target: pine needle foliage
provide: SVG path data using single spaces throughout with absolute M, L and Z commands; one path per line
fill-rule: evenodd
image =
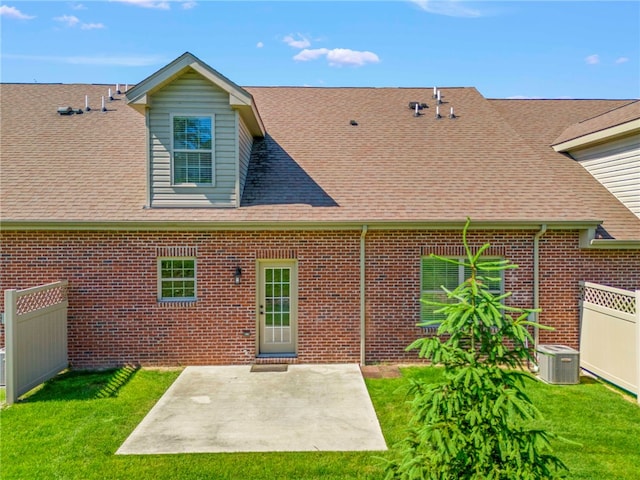
M 451 302 L 441 303 L 423 300 L 427 304 L 437 307 L 436 313 L 444 315 L 444 320 L 425 323 L 424 326 L 438 324 L 436 336 L 420 338 L 408 346 L 407 350 L 418 349 L 420 357 L 444 368 L 443 383 L 427 384 L 415 379 L 410 386 L 412 416 L 408 436 L 402 444 L 398 458 L 389 462 L 386 469 L 386 479 L 428 480 L 535 480 L 557 478 L 566 473 L 566 465 L 552 453 L 549 441 L 555 435 L 536 427 L 542 416 L 524 391 L 525 381 L 532 378 L 523 368 L 534 359 L 528 344 L 534 342 L 528 328 L 534 325 L 528 318 L 537 310 L 511 307 L 503 303 L 511 294 L 497 295 L 489 291 L 488 283 L 503 270 L 518 268 L 507 260 L 482 261 L 481 256 L 490 247 L 487 243 L 473 253 L 467 242 L 467 233 L 470 223 L 468 219 L 462 234 L 466 257 L 463 261 L 433 256 L 443 261 L 465 266 L 471 276 L 451 292 L 442 286 Z

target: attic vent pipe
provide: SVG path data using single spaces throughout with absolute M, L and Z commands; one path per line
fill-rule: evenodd
M 419 116 L 421 115 L 420 110 L 422 110 L 429 107 L 426 103 L 414 102 L 408 102 L 408 107 L 413 110 L 414 110 L 414 116 L 418 117 Z
M 121 94 L 120 85 L 119 83 L 116 83 L 116 94 L 120 95 Z
M 85 95 L 85 111 L 89 112 L 91 109 L 89 105 L 89 99 L 88 95 Z

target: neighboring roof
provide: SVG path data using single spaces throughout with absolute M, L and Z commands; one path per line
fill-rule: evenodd
M 551 146 L 567 127 L 578 124 L 582 121 L 630 104 L 634 100 L 618 100 L 584 99 L 575 100 L 563 99 L 490 99 L 489 101 L 500 113 L 504 118 L 520 135 L 533 144 Z
M 125 104 L 124 94 L 108 104 L 108 112 L 99 112 L 99 97 L 107 94 L 107 85 L 1 84 L 0 88 L 1 114 L 1 219 L 5 222 L 75 223 L 79 225 L 161 225 L 168 229 L 189 224 L 194 228 L 273 228 L 278 226 L 383 224 L 433 226 L 459 223 L 469 216 L 476 225 L 594 225 L 601 220 L 608 234 L 619 240 L 640 240 L 640 221 L 576 162 L 554 151 L 548 145 L 569 124 L 586 117 L 583 101 L 559 101 L 541 108 L 549 113 L 555 108 L 567 122 L 544 132 L 527 133 L 527 119 L 530 130 L 551 123 L 533 115 L 521 120 L 520 116 L 541 106 L 535 101 L 487 100 L 473 88 L 442 88 L 442 118 L 436 120 L 431 88 L 355 88 L 243 87 L 253 98 L 267 133 L 264 139 L 256 141 L 241 207 L 220 209 L 150 208 L 145 207 L 147 182 L 144 117 Z M 86 94 L 95 110 L 81 115 L 60 116 L 55 111 L 60 106 L 83 107 Z M 620 100 L 590 102 L 591 115 L 620 106 Z M 408 106 L 410 101 L 429 104 L 418 118 Z M 448 119 L 449 107 L 454 106 L 456 118 Z
M 583 146 L 595 142 L 601 142 L 614 136 L 619 136 L 629 134 L 636 132 L 640 132 L 640 101 L 636 101 L 602 114 L 584 120 L 575 124 L 571 125 L 553 142 L 554 148 L 558 151 L 564 151 L 575 145 Z

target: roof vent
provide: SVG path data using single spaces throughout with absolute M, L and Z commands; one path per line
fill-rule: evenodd
M 414 102 L 409 102 L 408 106 L 409 106 L 410 109 L 415 110 L 416 106 L 419 110 L 421 110 L 429 107 L 428 106 L 426 103 Z
M 75 109 L 70 106 L 66 106 L 68 107 L 58 107 L 56 112 L 60 115 L 64 115 L 69 116 L 75 114 L 82 114 L 84 110 L 80 109 Z
M 350 125 L 354 126 L 358 126 L 358 122 L 354 120 L 350 120 Z

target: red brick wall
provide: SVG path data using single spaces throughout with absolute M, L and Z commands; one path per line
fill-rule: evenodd
M 579 296 L 579 281 L 588 281 L 629 290 L 640 290 L 640 250 L 602 250 L 580 249 L 577 232 L 560 231 L 546 233 L 541 240 L 541 307 L 543 311 L 542 322 L 553 326 L 558 330 L 554 332 L 541 331 L 539 343 L 563 343 L 578 349 L 579 343 L 579 306 L 575 299 Z M 555 341 L 559 337 L 560 341 Z
M 392 362 L 417 361 L 416 353 L 403 351 L 421 332 L 415 325 L 419 322 L 420 272 L 420 260 L 421 250 L 437 249 L 449 245 L 460 245 L 461 237 L 460 232 L 421 232 L 401 231 L 381 232 L 371 231 L 367 236 L 367 362 Z M 540 239 L 540 323 L 556 328 L 552 332 L 540 330 L 540 344 L 557 343 L 579 348 L 579 281 L 589 281 L 631 290 L 640 289 L 640 250 L 587 250 L 579 248 L 579 231 L 549 231 Z M 469 234 L 470 245 L 479 246 L 488 242 L 520 268 L 505 272 L 505 290 L 513 293 L 507 304 L 527 308 L 533 308 L 533 253 L 534 231 L 514 231 L 508 232 L 474 231 Z
M 40 232 L 16 233 L 4 232 L 2 236 L 2 269 L 1 288 L 25 288 L 62 279 L 69 280 L 69 343 L 70 361 L 74 367 L 103 367 L 131 362 L 146 365 L 242 364 L 254 361 L 256 352 L 256 298 L 255 281 L 256 253 L 287 248 L 297 255 L 299 284 L 299 362 L 358 362 L 359 355 L 359 232 L 271 233 L 250 233 Z M 156 248 L 171 246 L 197 247 L 198 301 L 188 306 L 179 306 L 157 302 Z M 234 272 L 237 265 L 242 267 L 242 279 L 239 285 L 234 284 Z
M 445 231 L 427 232 L 401 231 L 380 232 L 372 231 L 367 235 L 367 362 L 397 361 L 417 361 L 416 352 L 405 352 L 405 348 L 421 334 L 421 329 L 416 327 L 420 312 L 420 275 L 421 255 L 430 251 L 438 252 L 449 246 L 455 246 L 454 250 L 461 248 L 461 233 Z M 520 265 L 520 269 L 505 272 L 505 290 L 514 292 L 509 303 L 523 307 L 533 307 L 533 264 L 532 249 L 534 232 L 503 232 L 479 231 L 468 234 L 469 245 L 478 247 L 488 242 L 514 263 Z
M 330 232 L 213 232 L 193 233 L 111 232 L 3 232 L 0 289 L 25 288 L 62 279 L 69 279 L 69 337 L 70 359 L 74 367 L 103 367 L 129 362 L 147 365 L 242 364 L 254 362 L 256 350 L 256 256 L 273 251 L 288 251 L 298 259 L 299 295 L 299 362 L 358 362 L 360 357 L 359 231 Z M 370 231 L 366 235 L 367 362 L 416 361 L 416 353 L 403 351 L 419 334 L 420 259 L 422 251 L 451 245 L 460 246 L 460 232 Z M 578 346 L 578 286 L 581 279 L 628 289 L 640 288 L 640 251 L 586 251 L 578 248 L 578 232 L 549 232 L 541 238 L 541 322 L 558 328 L 554 333 L 541 332 L 541 342 Z M 157 303 L 156 249 L 176 246 L 197 247 L 199 302 L 183 307 Z M 470 242 L 476 246 L 488 242 L 521 268 L 506 272 L 505 289 L 514 293 L 510 303 L 524 307 L 533 307 L 533 231 L 479 231 L 470 233 Z M 236 265 L 244 269 L 240 286 L 232 282 Z M 0 343 L 5 341 L 0 329 Z

